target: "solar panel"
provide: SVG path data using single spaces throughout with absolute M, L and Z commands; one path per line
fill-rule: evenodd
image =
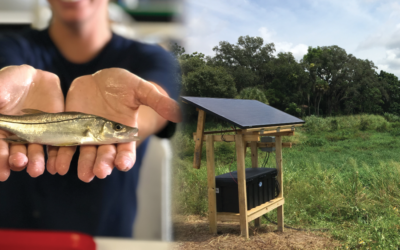
M 207 113 L 209 113 L 221 118 L 243 129 L 252 128 L 274 126 L 292 125 L 305 123 L 304 121 L 298 118 L 256 100 L 231 99 L 219 98 L 197 97 L 182 96 L 181 98 L 187 103 L 195 106 L 203 110 Z

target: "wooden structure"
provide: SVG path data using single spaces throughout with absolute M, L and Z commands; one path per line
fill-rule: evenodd
M 291 117 L 295 122 L 288 125 L 272 126 L 262 126 L 238 129 L 221 131 L 204 131 L 205 119 L 206 114 L 205 109 L 211 113 L 218 116 L 218 113 L 213 112 L 206 108 L 202 109 L 201 104 L 195 102 L 198 100 L 188 97 L 182 97 L 183 101 L 197 106 L 198 113 L 197 130 L 193 135 L 195 142 L 195 147 L 193 167 L 199 170 L 201 161 L 201 152 L 204 141 L 206 143 L 208 192 L 208 204 L 210 231 L 214 234 L 217 234 L 217 221 L 236 221 L 240 223 L 241 235 L 248 238 L 249 234 L 248 226 L 251 221 L 255 220 L 255 226 L 259 226 L 261 221 L 261 216 L 277 208 L 278 226 L 278 230 L 283 232 L 284 228 L 284 205 L 282 151 L 282 147 L 291 147 L 291 143 L 282 143 L 282 136 L 292 136 L 296 126 L 302 126 L 303 121 L 278 110 L 273 110 L 273 112 L 279 112 Z M 247 146 L 251 151 L 251 156 L 252 168 L 258 168 L 258 147 L 275 147 L 276 155 L 277 181 L 278 179 L 280 193 L 276 198 L 247 211 L 246 183 L 245 170 L 245 161 Z M 214 142 L 222 142 L 220 141 L 235 142 L 236 147 L 238 187 L 239 207 L 239 213 L 217 212 L 216 200 L 215 167 Z M 275 136 L 275 143 L 265 143 L 259 141 L 261 136 Z M 221 136 L 220 132 L 235 132 L 235 135 L 227 135 Z M 231 121 L 228 116 L 223 116 L 226 120 Z M 246 102 L 252 100 L 242 100 Z M 234 111 L 235 109 L 231 106 Z

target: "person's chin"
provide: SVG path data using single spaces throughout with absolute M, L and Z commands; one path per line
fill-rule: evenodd
M 79 24 L 85 22 L 86 18 L 87 20 L 87 15 L 86 15 L 83 13 L 64 13 L 64 15 L 62 17 L 63 22 L 70 24 Z

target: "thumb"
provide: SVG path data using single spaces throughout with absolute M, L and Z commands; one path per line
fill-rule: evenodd
M 136 93 L 136 98 L 139 104 L 148 106 L 155 110 L 159 115 L 168 120 L 176 123 L 182 121 L 181 111 L 179 106 L 177 102 L 169 97 L 165 91 L 159 86 L 157 84 L 151 83 L 142 79 L 140 79 Z

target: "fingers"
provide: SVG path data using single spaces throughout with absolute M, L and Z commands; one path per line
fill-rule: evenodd
M 133 142 L 129 143 L 117 144 L 117 155 L 115 159 L 114 164 L 117 168 L 117 169 L 121 171 L 125 171 L 125 172 L 131 169 L 135 163 L 136 159 L 136 142 Z
M 162 90 L 161 87 L 157 88 L 158 85 L 146 81 L 141 79 L 138 87 L 136 92 L 137 98 L 140 104 L 146 105 L 150 107 L 156 111 L 159 115 L 166 119 L 176 123 L 182 120 L 180 108 L 177 102 L 167 96 L 166 91 L 163 95 L 158 89 Z
M 59 148 L 60 147 L 48 146 L 47 147 L 47 153 L 48 157 L 47 164 L 47 170 L 50 174 L 54 175 L 57 173 L 56 166 L 56 161 Z
M 97 148 L 96 146 L 81 146 L 80 155 L 78 163 L 78 175 L 79 179 L 85 182 L 89 182 L 96 176 L 101 179 L 103 179 L 109 175 L 110 175 L 115 165 L 119 170 L 123 171 L 127 171 L 132 168 L 135 162 L 136 158 L 136 147 L 135 142 L 130 143 L 118 144 L 117 147 L 114 145 L 102 145 Z
M 9 158 L 9 150 L 8 143 L 2 140 L 0 140 L 0 181 L 6 181 L 10 175 Z M 3 138 L 6 136 L 2 137 Z
M 28 161 L 27 154 L 27 145 L 15 144 L 14 145 L 10 145 L 9 152 L 10 156 L 9 157 L 9 165 L 11 170 L 15 171 L 19 171 L 24 170 L 27 165 Z
M 95 162 L 97 154 L 97 147 L 95 146 L 81 146 L 80 149 L 80 154 L 78 162 L 78 178 L 83 181 L 86 182 L 90 182 L 94 177 L 95 176 L 93 172 Z
M 45 166 L 43 145 L 35 144 L 29 144 L 27 150 L 28 154 L 27 155 L 29 160 L 28 161 L 27 170 L 28 174 L 32 177 L 37 177 L 42 174 L 43 174 Z
M 76 146 L 72 146 L 74 147 L 60 147 L 58 151 L 57 156 L 55 163 L 55 168 L 58 174 L 63 175 L 64 175 L 68 172 L 71 161 L 74 154 L 76 150 Z
M 94 166 L 93 172 L 98 178 L 103 179 L 109 175 L 110 175 L 113 169 L 114 165 L 114 160 L 116 156 L 116 146 L 114 145 L 100 145 L 97 150 L 97 154 Z

